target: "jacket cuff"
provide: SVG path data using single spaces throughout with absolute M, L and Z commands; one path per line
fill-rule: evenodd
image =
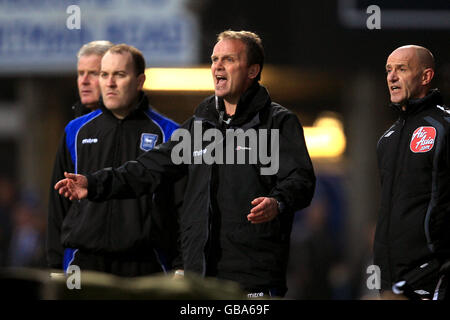
M 283 198 L 279 195 L 269 195 L 269 197 L 274 198 L 277 202 L 277 203 L 279 214 L 284 214 L 282 213 L 286 212 L 286 203 Z
M 88 185 L 87 189 L 88 189 L 87 199 L 89 200 L 93 200 L 95 199 L 97 195 L 96 184 L 97 181 L 95 177 L 91 174 L 87 174 L 86 177 L 88 181 Z

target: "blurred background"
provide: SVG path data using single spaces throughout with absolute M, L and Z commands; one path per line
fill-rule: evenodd
M 174 77 L 183 77 L 175 72 L 189 68 L 209 68 L 210 58 L 217 34 L 226 29 L 254 31 L 262 37 L 266 58 L 261 83 L 268 88 L 273 100 L 294 111 L 302 122 L 318 180 L 316 194 L 310 207 L 297 213 L 291 239 L 291 254 L 288 273 L 289 299 L 361 299 L 373 297 L 377 293 L 367 288 L 367 266 L 371 264 L 371 249 L 378 208 L 379 186 L 376 158 L 377 140 L 396 118 L 395 112 L 388 107 L 389 97 L 386 84 L 384 67 L 388 54 L 401 45 L 414 44 L 425 46 L 435 55 L 437 65 L 435 86 L 441 89 L 445 102 L 449 104 L 450 86 L 450 1 L 389 0 L 381 1 L 345 0 L 332 1 L 174 0 L 43 0 L 25 1 L 1 0 L 0 8 L 0 267 L 13 266 L 45 267 L 44 244 L 50 178 L 57 146 L 65 125 L 73 118 L 72 106 L 78 99 L 76 83 L 76 54 L 81 45 L 94 39 L 134 45 L 144 53 L 150 73 L 155 68 L 175 68 Z M 155 109 L 181 123 L 188 119 L 200 101 L 214 92 L 208 88 L 200 89 L 152 87 L 159 79 L 148 72 L 146 91 Z M 377 5 L 380 11 L 366 11 L 370 5 Z

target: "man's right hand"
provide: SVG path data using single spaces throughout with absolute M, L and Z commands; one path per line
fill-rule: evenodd
M 88 181 L 86 177 L 82 175 L 64 172 L 65 179 L 63 179 L 57 182 L 54 187 L 58 192 L 59 194 L 63 195 L 71 200 L 80 200 L 86 198 L 88 193 Z

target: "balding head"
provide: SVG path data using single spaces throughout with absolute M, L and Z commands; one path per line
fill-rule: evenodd
M 415 45 L 407 45 L 395 49 L 389 56 L 386 64 L 387 80 L 392 102 L 405 105 L 407 100 L 421 98 L 425 96 L 431 87 L 431 81 L 434 76 L 434 70 L 435 66 L 433 54 L 427 49 L 423 47 Z
M 394 50 L 394 52 L 398 50 L 411 50 L 414 54 L 417 59 L 418 64 L 422 69 L 423 70 L 429 68 L 435 70 L 435 63 L 433 54 L 426 48 L 421 46 L 415 45 L 405 45 Z

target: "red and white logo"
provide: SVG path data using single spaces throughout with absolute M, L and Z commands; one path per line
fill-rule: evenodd
M 414 132 L 410 144 L 410 148 L 412 152 L 417 153 L 421 153 L 430 151 L 433 147 L 435 140 L 436 135 L 436 131 L 434 127 L 418 127 Z

